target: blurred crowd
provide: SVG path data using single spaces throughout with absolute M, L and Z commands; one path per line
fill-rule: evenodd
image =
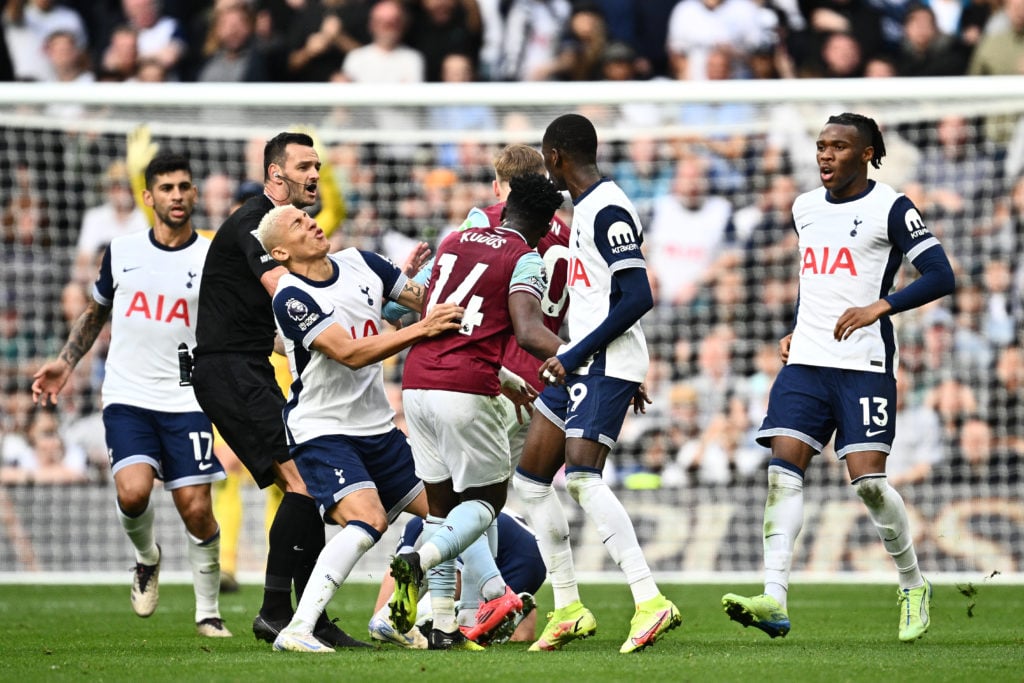
M 43 81 L 388 82 L 594 80 L 912 76 L 1020 74 L 1024 55 L 1024 0 L 63 0 L 6 0 L 2 16 L 7 63 L 0 68 L 0 78 Z M 725 66 L 715 65 L 712 53 L 725 48 Z
M 1019 73 L 1024 62 L 1024 0 L 969 2 L 682 0 L 421 0 L 417 2 L 333 0 L 53 2 L 30 0 L 5 3 L 4 34 L 15 78 L 44 80 L 135 80 L 412 81 L 780 78 Z M 720 132 L 655 138 L 639 134 L 601 146 L 600 169 L 620 184 L 640 211 L 656 308 L 644 320 L 653 359 L 647 385 L 654 400 L 646 415 L 629 417 L 609 477 L 622 487 L 654 488 L 761 483 L 768 452 L 753 442 L 779 362 L 776 343 L 792 326 L 799 266 L 790 210 L 795 196 L 818 185 L 813 136 L 833 110 L 821 105 L 779 105 L 760 110 L 738 103 L 659 106 L 636 104 L 587 110 L 599 128 L 632 123 L 726 124 Z M 1017 255 L 1024 252 L 1024 119 L 946 114 L 882 125 L 888 154 L 874 177 L 911 196 L 955 263 L 959 289 L 950 299 L 894 317 L 901 348 L 897 440 L 888 468 L 893 483 L 978 482 L 1004 488 L 1018 484 L 1024 450 L 1024 267 Z M 98 391 L 103 374 L 104 340 L 81 362 L 57 410 L 33 408 L 28 392 L 32 372 L 43 358 L 54 355 L 88 301 L 99 255 L 112 237 L 148 226 L 134 199 L 124 137 L 9 128 L 0 132 L 0 231 L 3 247 L 0 273 L 1 482 L 108 481 Z M 320 153 L 326 168 L 320 192 L 339 192 L 345 229 L 333 233 L 335 244 L 376 250 L 401 263 L 415 240 L 436 244 L 475 207 L 491 204 L 492 157 L 501 146 L 473 142 L 404 146 L 376 143 L 327 145 Z M 164 140 L 160 144 L 190 152 L 201 194 L 195 224 L 215 230 L 241 201 L 262 189 L 262 141 Z M 515 128 L 489 107 L 438 107 L 426 112 L 428 126 L 447 130 Z M 831 453 L 809 475 L 843 479 Z M 400 361 L 387 365 L 390 381 L 400 380 Z M 899 287 L 916 274 L 906 266 Z

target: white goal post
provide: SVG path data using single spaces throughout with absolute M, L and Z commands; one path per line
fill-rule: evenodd
M 817 186 L 813 140 L 829 115 L 850 111 L 872 115 L 881 125 L 889 153 L 875 176 L 911 196 L 954 260 L 962 290 L 941 305 L 894 318 L 912 391 L 906 401 L 926 417 L 897 424 L 913 436 L 907 448 L 933 442 L 934 456 L 923 455 L 917 474 L 892 453 L 892 476 L 908 505 L 922 566 L 930 577 L 974 581 L 997 572 L 1001 580 L 1024 580 L 1024 388 L 1006 388 L 1003 358 L 1024 352 L 1024 77 L 901 79 L 372 85 L 354 84 L 0 84 L 0 228 L 3 232 L 3 343 L 0 370 L 5 400 L 0 446 L 25 428 L 16 400 L 40 359 L 54 354 L 68 332 L 60 304 L 72 271 L 84 212 L 105 201 L 103 181 L 113 163 L 126 157 L 128 136 L 143 124 L 159 149 L 188 153 L 202 194 L 206 178 L 224 174 L 235 189 L 245 180 L 258 181 L 260 141 L 297 126 L 315 133 L 346 211 L 335 240 L 400 258 L 410 240 L 435 241 L 473 205 L 489 204 L 492 155 L 508 142 L 539 145 L 546 124 L 561 113 L 584 112 L 598 128 L 601 170 L 612 177 L 627 174 L 648 233 L 648 255 L 662 300 L 645 321 L 653 360 L 650 381 L 656 400 L 648 418 L 628 418 L 610 475 L 632 516 L 649 560 L 659 577 L 683 580 L 760 580 L 765 451 L 749 442 L 767 383 L 761 354 L 792 316 L 794 255 L 757 232 L 778 213 L 777 181 L 784 177 L 796 192 Z M 95 426 L 103 359 L 94 357 L 60 418 L 67 452 L 81 453 L 89 484 L 0 484 L 0 580 L 96 579 L 131 565 L 131 552 L 113 514 L 114 494 Z M 823 580 L 896 580 L 890 560 L 832 452 L 824 452 L 808 470 L 806 521 L 793 563 L 798 574 Z M 679 188 L 683 159 L 701 158 L 707 192 L 727 200 L 732 220 L 721 240 L 690 243 L 660 240 L 669 227 L 700 232 L 708 226 L 666 223 L 664 205 Z M 617 579 L 618 571 L 578 507 L 562 492 L 572 525 L 577 567 L 589 578 Z M 261 493 L 248 486 L 239 569 L 257 581 L 266 555 Z M 187 569 L 181 525 L 167 495 L 156 492 L 158 527 L 170 577 Z M 657 244 L 678 248 L 689 269 L 700 264 L 695 248 L 708 251 L 706 264 L 671 303 L 668 283 L 677 281 Z M 379 580 L 398 534 L 393 528 L 353 573 L 353 579 Z M 748 420 L 731 443 L 701 441 L 739 400 Z M 214 215 L 201 196 L 195 223 L 215 230 Z M 945 137 L 956 120 L 964 139 L 951 145 Z M 401 361 L 387 365 L 388 380 L 398 380 Z M 1009 284 L 990 272 L 1003 263 Z

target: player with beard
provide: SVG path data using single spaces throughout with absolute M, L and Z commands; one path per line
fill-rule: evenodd
M 212 453 L 212 428 L 187 384 L 182 385 L 178 359 L 179 345 L 193 346 L 201 270 L 211 242 L 195 233 L 190 220 L 197 196 L 188 160 L 177 154 L 160 154 L 146 166 L 144 203 L 154 211 L 153 230 L 115 238 L 106 250 L 90 304 L 75 323 L 59 358 L 44 365 L 35 375 L 32 390 L 36 402 L 55 402 L 77 363 L 92 346 L 107 320 L 111 320 L 111 339 L 102 391 L 104 428 L 116 487 L 118 519 L 135 549 L 136 562 L 130 602 L 140 617 L 148 617 L 158 608 L 161 550 L 154 540 L 154 510 L 149 501 L 157 477 L 171 493 L 188 535 L 188 558 L 192 569 L 196 604 L 195 619 L 198 634 L 209 637 L 231 637 L 218 612 L 220 530 L 212 512 L 211 482 L 225 478 L 223 469 Z
M 213 238 L 204 269 L 196 326 L 195 364 L 192 380 L 197 400 L 223 437 L 262 489 L 275 484 L 285 493 L 269 532 L 263 603 L 252 625 L 256 637 L 271 643 L 292 618 L 292 585 L 299 599 L 325 542 L 324 529 L 317 508 L 289 454 L 281 413 L 285 402 L 269 359 L 274 346 L 275 326 L 270 299 L 286 269 L 268 256 L 255 235 L 262 217 L 277 206 L 309 207 L 317 201 L 320 161 L 310 135 L 284 131 L 267 142 L 264 151 L 264 193 L 252 198 L 227 219 Z M 348 636 L 323 614 L 313 633 L 328 647 L 369 646 Z

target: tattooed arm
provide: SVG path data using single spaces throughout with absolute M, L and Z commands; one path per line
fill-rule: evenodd
M 76 365 L 92 346 L 110 316 L 111 308 L 93 300 L 76 321 L 67 341 L 57 359 L 47 362 L 33 376 L 32 392 L 34 401 L 46 405 L 48 401 L 56 405 L 58 395 Z
M 426 286 L 413 279 L 409 279 L 403 288 L 397 300 L 398 303 L 416 312 L 422 313 L 425 306 Z

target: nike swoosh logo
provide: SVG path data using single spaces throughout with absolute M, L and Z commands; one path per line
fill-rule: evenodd
M 301 547 L 296 545 L 294 547 L 293 545 L 293 550 L 297 552 L 303 552 L 304 550 L 305 549 Z
M 122 271 L 126 273 L 141 268 L 141 266 L 136 266 L 138 267 L 124 267 Z
M 879 430 L 870 430 L 865 432 L 866 437 L 871 437 L 882 434 L 886 431 L 883 429 Z
M 565 425 L 568 425 L 569 422 L 579 416 L 577 415 L 571 415 L 573 416 L 569 416 L 565 421 Z
M 204 570 L 200 569 L 199 572 L 200 574 L 207 575 L 213 574 L 219 572 L 219 570 Z
M 653 633 L 655 633 L 668 616 L 668 612 L 662 612 L 660 615 L 658 620 L 648 629 L 643 632 L 637 637 L 632 637 L 632 642 L 637 645 L 645 643 Z
M 200 471 L 205 471 L 211 468 L 212 467 L 212 463 L 200 463 L 198 467 Z
M 812 225 L 813 222 L 809 222 L 799 226 L 799 230 L 801 230 L 801 231 L 805 228 L 811 225 Z

